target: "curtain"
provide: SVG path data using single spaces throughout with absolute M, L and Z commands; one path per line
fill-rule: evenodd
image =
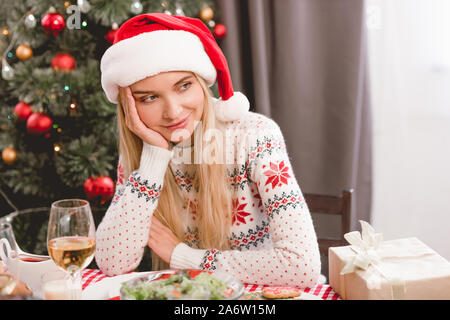
M 252 110 L 270 117 L 278 123 L 284 135 L 294 172 L 303 192 L 336 195 L 340 195 L 344 189 L 354 189 L 351 224 L 351 230 L 360 230 L 359 219 L 370 221 L 372 179 L 371 174 L 371 114 L 369 93 L 365 20 L 365 1 L 358 0 L 217 0 L 222 20 L 228 31 L 221 44 L 229 64 L 235 90 L 245 93 L 250 101 Z M 318 228 L 334 230 L 336 221 L 330 218 L 320 221 Z
M 448 231 L 450 223 L 450 204 L 448 197 L 450 186 L 450 107 L 450 2 L 446 0 L 371 0 L 367 3 L 369 27 L 368 37 L 371 80 L 371 90 L 373 98 L 374 181 L 373 196 L 373 227 L 387 239 L 407 237 L 417 237 L 447 259 L 450 259 L 450 236 Z

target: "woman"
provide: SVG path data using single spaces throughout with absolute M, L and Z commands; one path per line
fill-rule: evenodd
M 101 58 L 102 85 L 109 100 L 118 104 L 119 151 L 118 177 L 115 195 L 97 231 L 96 263 L 107 275 L 116 275 L 131 271 L 138 266 L 147 244 L 152 252 L 152 269 L 164 268 L 218 270 L 229 273 L 244 282 L 262 285 L 295 285 L 299 287 L 310 287 L 315 285 L 320 274 L 320 259 L 316 237 L 310 214 L 292 170 L 280 128 L 274 121 L 264 116 L 248 111 L 248 101 L 241 93 L 233 91 L 226 59 L 206 26 L 198 19 L 157 14 L 143 14 L 126 21 L 118 31 L 114 43 Z M 209 87 L 217 81 L 221 99 L 214 99 Z

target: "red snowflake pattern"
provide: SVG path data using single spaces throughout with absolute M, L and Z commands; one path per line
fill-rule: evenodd
M 291 177 L 288 173 L 289 167 L 285 166 L 284 161 L 281 161 L 278 165 L 275 163 L 270 162 L 270 170 L 265 171 L 264 174 L 268 177 L 269 177 L 266 182 L 265 185 L 272 184 L 272 188 L 274 189 L 277 185 L 282 183 L 287 185 L 288 183 L 288 178 L 292 178 Z
M 245 217 L 249 216 L 252 213 L 245 212 L 244 209 L 246 207 L 247 203 L 243 203 L 241 204 L 239 203 L 239 199 L 235 199 L 234 201 L 233 199 L 233 208 L 232 225 L 234 225 L 236 221 L 237 221 L 241 223 L 246 224 Z

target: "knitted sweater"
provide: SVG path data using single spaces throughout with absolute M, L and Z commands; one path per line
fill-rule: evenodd
M 244 282 L 261 285 L 295 285 L 299 287 L 313 287 L 317 282 L 321 267 L 317 239 L 310 214 L 292 170 L 281 130 L 273 120 L 260 114 L 250 112 L 240 121 L 222 123 L 219 128 L 226 138 L 227 166 L 228 179 L 233 196 L 232 226 L 229 235 L 230 250 L 221 251 L 214 248 L 198 249 L 196 241 L 198 237 L 195 225 L 196 211 L 196 190 L 192 186 L 188 165 L 180 161 L 180 149 L 177 145 L 170 151 L 144 143 L 139 168 L 125 178 L 119 161 L 115 195 L 97 231 L 96 262 L 100 269 L 109 276 L 130 272 L 139 265 L 148 241 L 152 214 L 158 203 L 166 170 L 170 166 L 184 198 L 183 213 L 186 236 L 185 240 L 175 247 L 170 260 L 170 267 L 177 269 L 190 269 L 215 270 L 229 273 Z

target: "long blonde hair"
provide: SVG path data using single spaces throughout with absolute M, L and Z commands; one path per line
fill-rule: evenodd
M 232 192 L 229 186 L 226 168 L 223 162 L 209 164 L 201 162 L 197 164 L 190 164 L 193 168 L 194 178 L 192 182 L 194 190 L 198 190 L 197 199 L 196 227 L 198 231 L 198 247 L 203 249 L 212 248 L 224 250 L 229 248 L 229 231 L 231 226 L 232 202 Z M 185 240 L 185 228 L 181 214 L 181 205 L 183 201 L 180 188 L 175 179 L 173 172 L 169 166 L 164 177 L 164 185 L 154 215 L 176 235 L 181 242 Z M 139 167 L 143 144 L 141 139 L 128 129 L 125 123 L 125 117 L 122 105 L 126 102 L 126 89 L 119 87 L 119 102 L 117 108 L 117 119 L 119 138 L 119 152 L 125 177 L 129 177 L 131 173 Z M 202 88 L 205 97 L 203 112 L 200 123 L 204 132 L 210 129 L 216 129 L 217 125 L 212 100 L 213 94 L 202 78 L 194 73 Z M 168 265 L 152 252 L 152 270 L 167 269 Z M 194 140 L 194 145 L 202 144 L 203 133 Z M 211 143 L 216 143 L 218 148 L 222 147 L 224 142 L 215 140 Z

